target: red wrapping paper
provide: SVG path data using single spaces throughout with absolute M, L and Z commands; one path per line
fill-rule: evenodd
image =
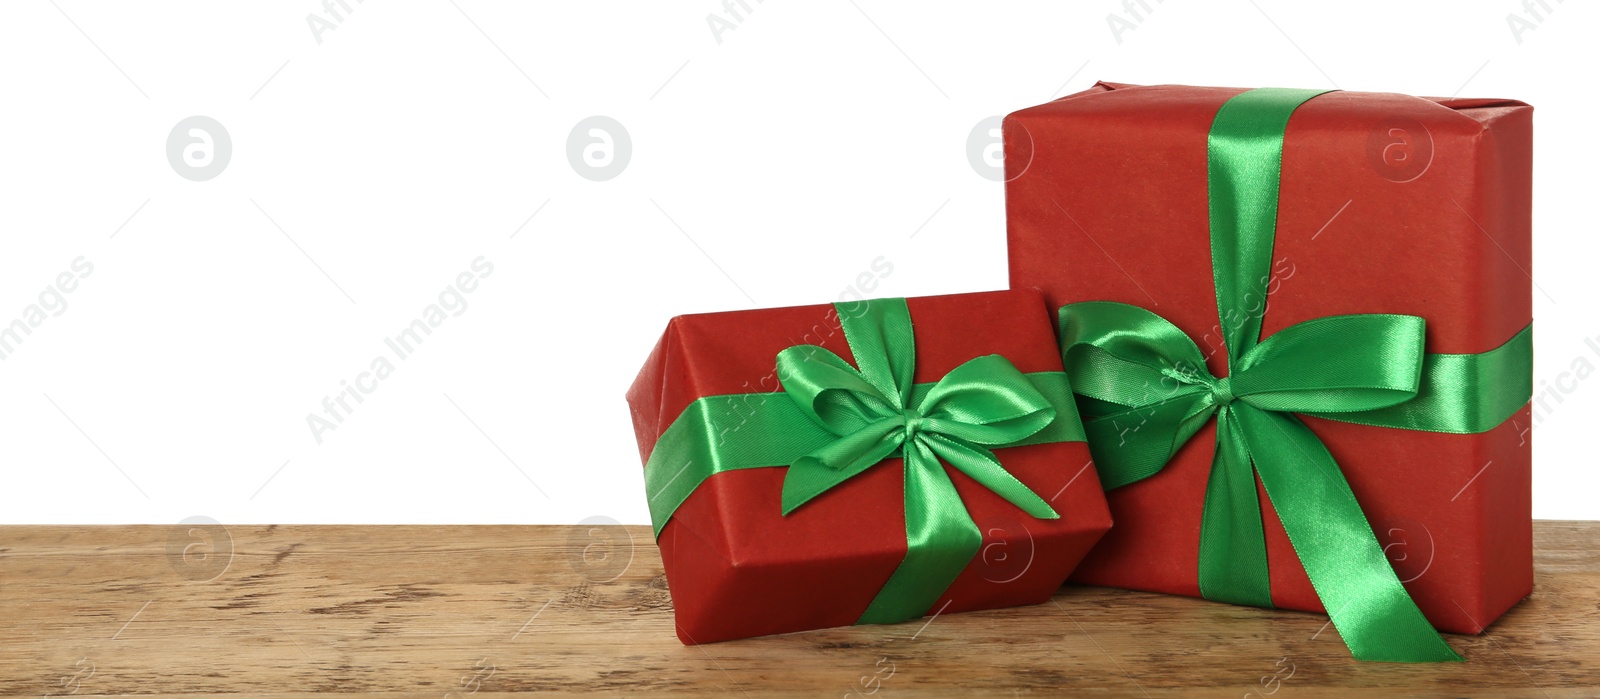
M 1480 353 L 1497 347 L 1531 322 L 1531 106 L 1511 100 L 1419 98 L 1395 94 L 1335 92 L 1312 99 L 1295 111 L 1286 129 L 1273 271 L 1261 336 L 1315 317 L 1351 313 L 1408 313 L 1426 318 L 1428 353 Z M 1226 373 L 1210 259 L 1207 198 L 1207 134 L 1219 106 L 1244 89 L 1099 84 L 1092 89 L 1011 114 L 1004 121 L 1010 274 L 1013 287 L 1042 289 L 1051 310 L 1072 302 L 1108 299 L 1157 311 L 1196 340 L 1216 377 Z M 1475 634 L 1532 591 L 1529 408 L 1525 409 L 1485 434 L 1453 435 L 1358 425 L 1302 417 L 1337 460 L 1399 576 L 1425 615 L 1440 630 Z M 1107 493 L 1117 525 L 1076 571 L 1075 582 L 1197 596 L 1198 545 L 1204 493 L 1215 445 L 1215 421 L 1190 440 L 1158 475 Z M 1272 594 L 1277 607 L 1325 612 L 1262 490 Z
M 658 539 L 673 602 L 679 639 L 690 644 L 853 624 L 903 559 L 906 551 L 902 461 L 895 457 L 877 465 L 784 517 L 779 506 L 785 467 L 731 471 L 709 477 L 678 509 Z M 1058 520 L 1036 520 L 954 469 L 946 468 L 970 514 L 984 534 L 984 547 L 930 612 L 944 613 L 1040 603 L 1048 599 L 1112 524 L 1085 442 L 1069 442 L 995 449 L 1006 469 L 1051 504 L 1061 516 Z M 854 362 L 832 304 L 674 317 L 628 393 L 642 461 L 647 460 L 658 438 L 692 401 L 705 396 L 766 393 L 760 400 L 791 400 L 779 391 L 774 359 L 780 350 L 798 344 L 817 344 Z M 933 382 L 973 357 L 999 353 L 1024 373 L 1061 370 L 1051 317 L 1038 291 L 1022 290 L 908 299 L 916 343 L 915 383 Z

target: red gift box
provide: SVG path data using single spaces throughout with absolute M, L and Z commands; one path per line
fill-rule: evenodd
M 1425 318 L 1427 353 L 1479 354 L 1500 346 L 1531 323 L 1531 106 L 1511 100 L 1419 98 L 1395 94 L 1332 92 L 1310 100 L 1293 112 L 1284 135 L 1276 235 L 1262 338 L 1296 323 L 1339 313 L 1406 313 Z M 1214 376 L 1226 376 L 1227 353 L 1221 350 L 1208 229 L 1207 136 L 1220 107 L 1243 89 L 1099 84 L 1092 89 L 1011 114 L 1004 121 L 1011 284 L 1043 290 L 1050 309 L 1089 299 L 1122 302 L 1154 310 L 1198 343 Z M 1532 591 L 1529 410 L 1526 405 L 1499 426 L 1477 434 L 1448 434 L 1352 424 L 1307 416 L 1302 419 L 1332 453 L 1404 586 L 1429 621 L 1440 630 L 1475 634 Z M 1196 596 L 1202 505 L 1213 460 L 1216 421 L 1209 422 L 1155 475 L 1107 493 L 1117 525 L 1071 576 L 1075 582 Z M 1273 606 L 1325 612 L 1263 490 L 1261 497 Z
M 660 530 L 658 540 L 673 601 L 679 639 L 690 644 L 854 624 L 907 554 L 902 459 L 889 458 L 784 516 L 779 501 L 787 468 L 754 468 L 717 473 L 698 485 Z M 983 547 L 927 614 L 1042 603 L 1112 524 L 1085 443 L 1074 441 L 999 448 L 994 451 L 1004 468 L 1054 508 L 1060 519 L 1035 519 L 955 469 L 946 467 L 963 503 L 983 534 Z M 785 348 L 807 344 L 820 346 L 855 364 L 834 305 L 821 305 L 674 317 L 627 395 L 642 458 L 647 464 L 661 434 L 698 398 L 739 395 L 728 410 L 756 401 L 789 401 L 779 384 L 774 358 Z M 1022 373 L 1062 371 L 1051 318 L 1038 291 L 1022 290 L 908 299 L 915 340 L 915 383 L 933 382 L 974 357 L 1000 353 Z

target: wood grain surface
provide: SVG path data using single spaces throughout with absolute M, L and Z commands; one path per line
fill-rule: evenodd
M 1600 697 L 1600 522 L 1538 522 L 1536 526 L 1536 592 L 1481 636 L 1448 636 L 1468 663 L 1407 665 L 1354 662 L 1322 615 L 1238 607 L 1192 599 L 1100 588 L 1064 587 L 1048 605 L 935 617 L 899 625 L 843 628 L 691 647 L 675 640 L 668 587 L 647 526 L 0 526 L 0 696 L 161 694 L 298 696 L 322 693 L 430 697 L 491 697 L 528 693 L 670 696 L 944 696 L 1325 697 L 1380 696 L 1501 697 Z

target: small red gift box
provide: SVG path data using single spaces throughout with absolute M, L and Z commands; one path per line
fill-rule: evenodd
M 879 301 L 680 316 L 673 319 L 628 394 L 681 641 L 692 644 L 858 623 L 908 555 L 908 479 L 898 452 L 785 514 L 786 482 L 805 445 L 762 467 L 732 468 L 706 475 L 698 458 L 667 458 L 668 441 L 681 442 L 684 420 L 704 450 L 722 444 L 727 452 L 756 452 L 795 437 L 793 429 L 770 430 L 776 409 L 791 410 L 793 381 L 774 367 L 780 352 L 810 345 L 832 353 L 854 367 L 861 366 L 860 345 L 872 338 L 846 336 L 858 312 Z M 1036 384 L 1057 386 L 1055 421 L 1032 438 L 1056 440 L 992 450 L 1002 467 L 1057 512 L 1059 519 L 1037 519 L 948 463 L 942 453 L 938 461 L 983 540 L 945 590 L 906 617 L 1038 603 L 1048 599 L 1111 523 L 1085 443 L 1060 436 L 1081 431 L 1055 343 L 1052 318 L 1036 290 L 913 298 L 903 302 L 914 341 L 914 371 L 907 374 L 919 387 L 940 382 L 976 358 L 999 355 Z M 907 415 L 906 420 L 930 431 L 933 418 Z M 675 488 L 688 494 L 675 508 L 666 503 Z M 683 481 L 704 479 L 686 489 Z
M 1426 353 L 1475 355 L 1525 341 L 1531 318 L 1530 236 L 1531 107 L 1513 100 L 1413 97 L 1395 94 L 1328 92 L 1297 106 L 1282 130 L 1275 235 L 1255 306 L 1262 342 L 1296 323 L 1338 314 L 1403 314 L 1424 318 Z M 1234 248 L 1213 249 L 1207 160 L 1234 143 L 1212 131 L 1223 106 L 1245 89 L 1099 84 L 1091 89 L 1009 115 L 1004 122 L 1010 275 L 1013 287 L 1041 289 L 1051 310 L 1086 300 L 1119 302 L 1151 310 L 1195 341 L 1213 378 L 1230 373 L 1223 323 L 1237 316 L 1219 306 L 1213 258 Z M 1475 634 L 1532 591 L 1529 415 L 1525 391 L 1499 424 L 1469 434 L 1403 429 L 1308 416 L 1298 417 L 1334 458 L 1397 576 L 1429 622 L 1440 630 Z M 1208 421 L 1153 475 L 1107 492 L 1117 526 L 1072 575 L 1076 582 L 1196 596 L 1202 594 L 1200 541 L 1205 497 L 1217 452 L 1215 419 Z M 1272 606 L 1325 611 L 1265 489 L 1258 481 Z M 1212 379 L 1215 404 L 1234 400 L 1226 383 Z M 1531 391 L 1531 373 L 1521 373 L 1515 389 Z

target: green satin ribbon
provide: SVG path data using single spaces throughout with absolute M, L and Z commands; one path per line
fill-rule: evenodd
M 1041 498 L 1004 469 L 991 448 L 1085 440 L 1064 372 L 1021 373 L 1001 355 L 981 356 L 966 362 L 932 384 L 913 384 L 915 346 L 910 315 L 904 299 L 882 299 L 835 307 L 856 366 L 820 346 L 802 345 L 783 349 L 776 361 L 783 392 L 704 397 L 693 402 L 660 437 L 645 466 L 646 489 L 657 537 L 679 505 L 705 480 L 723 471 L 788 465 L 780 502 L 785 515 L 889 457 L 903 456 L 907 554 L 856 623 L 894 623 L 925 615 L 981 548 L 982 534 L 968 513 L 941 460 L 1040 520 L 1059 515 Z
M 1269 608 L 1271 597 L 1257 475 L 1333 624 L 1357 659 L 1408 662 L 1461 661 L 1431 626 L 1400 583 L 1337 464 L 1317 437 L 1292 412 L 1369 425 L 1457 433 L 1481 432 L 1503 422 L 1531 398 L 1531 325 L 1491 352 L 1474 355 L 1425 354 L 1422 317 L 1380 314 L 1330 316 L 1299 323 L 1260 340 L 1275 235 L 1283 138 L 1289 116 L 1301 104 L 1325 91 L 1261 89 L 1240 94 L 1220 107 L 1208 138 L 1208 177 L 1213 278 L 1228 362 L 1227 377 L 1211 376 L 1199 347 L 1176 326 L 1146 309 L 1120 303 L 1094 302 L 1066 305 L 1059 315 L 1064 362 L 1084 415 L 1089 444 L 1104 488 L 1116 488 L 1156 474 L 1209 419 L 1217 419 L 1216 447 L 1205 496 L 1199 546 L 1199 587 L 1206 598 Z

